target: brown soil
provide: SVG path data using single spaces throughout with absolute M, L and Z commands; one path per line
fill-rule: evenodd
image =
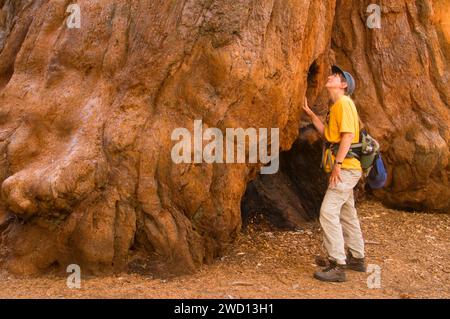
M 381 289 L 368 289 L 367 284 L 368 274 L 357 273 L 348 271 L 348 282 L 340 284 L 321 283 L 311 277 L 316 267 L 313 262 L 314 256 L 321 253 L 321 234 L 317 224 L 313 224 L 300 231 L 275 231 L 259 216 L 246 228 L 225 256 L 217 260 L 211 265 L 204 265 L 197 274 L 169 279 L 156 279 L 146 275 L 128 274 L 99 278 L 82 278 L 82 287 L 78 289 L 67 289 L 65 277 L 51 276 L 28 279 L 17 279 L 5 273 L 0 275 L 0 298 L 7 298 L 450 298 L 450 214 L 432 214 L 398 211 L 388 209 L 373 201 L 366 201 L 360 205 L 359 212 L 365 237 L 368 263 L 380 265 L 381 269 Z

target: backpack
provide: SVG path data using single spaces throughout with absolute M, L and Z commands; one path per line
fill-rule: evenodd
M 350 148 L 348 156 L 352 157 L 356 157 L 361 163 L 361 168 L 362 166 L 363 171 L 368 172 L 374 164 L 375 159 L 377 155 L 380 151 L 380 145 L 373 137 L 369 135 L 365 129 L 360 130 L 360 143 L 352 144 Z
M 379 189 L 383 188 L 386 182 L 387 178 L 387 173 L 380 153 L 378 153 L 375 158 L 374 163 L 371 169 L 370 170 L 367 180 L 368 185 L 373 189 Z
M 360 134 L 360 143 L 351 144 L 349 152 L 347 154 L 346 158 L 356 158 L 360 161 L 363 171 L 367 174 L 368 178 L 367 180 L 369 185 L 372 189 L 378 189 L 383 187 L 387 179 L 387 173 L 380 152 L 380 144 L 371 136 L 368 133 L 365 129 L 361 129 Z M 331 144 L 330 147 L 331 151 L 334 155 L 337 154 L 339 148 L 339 144 Z

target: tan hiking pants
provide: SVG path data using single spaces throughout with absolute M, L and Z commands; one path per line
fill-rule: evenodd
M 344 245 L 347 246 L 355 258 L 364 258 L 364 242 L 354 202 L 354 196 L 353 189 L 357 184 L 362 175 L 362 171 L 341 169 L 341 181 L 333 188 L 328 188 L 322 203 L 320 213 L 320 222 L 324 235 L 324 245 L 330 259 L 334 260 L 339 264 L 345 264 L 346 256 Z

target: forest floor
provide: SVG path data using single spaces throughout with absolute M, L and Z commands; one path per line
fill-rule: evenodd
M 389 209 L 374 201 L 366 201 L 357 206 L 366 242 L 367 263 L 372 264 L 370 273 L 347 272 L 348 281 L 344 283 L 323 283 L 313 279 L 312 273 L 319 268 L 314 264 L 314 257 L 321 254 L 321 231 L 316 222 L 298 231 L 276 231 L 260 216 L 256 216 L 240 235 L 224 256 L 210 265 L 205 265 L 194 275 L 163 279 L 134 273 L 98 278 L 84 278 L 82 273 L 81 289 L 68 289 L 65 277 L 49 275 L 39 278 L 16 278 L 4 273 L 0 274 L 0 298 L 450 298 L 450 214 L 438 214 L 407 212 Z

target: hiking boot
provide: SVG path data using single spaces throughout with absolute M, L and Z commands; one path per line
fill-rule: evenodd
M 330 263 L 329 267 L 325 268 L 323 271 L 315 272 L 314 274 L 314 278 L 325 282 L 345 282 L 346 280 L 346 275 L 344 269 L 345 265 L 339 265 L 335 262 L 330 260 L 329 263 Z
M 346 269 L 348 269 L 359 272 L 366 272 L 365 258 L 354 258 L 350 251 L 348 251 L 346 263 Z

